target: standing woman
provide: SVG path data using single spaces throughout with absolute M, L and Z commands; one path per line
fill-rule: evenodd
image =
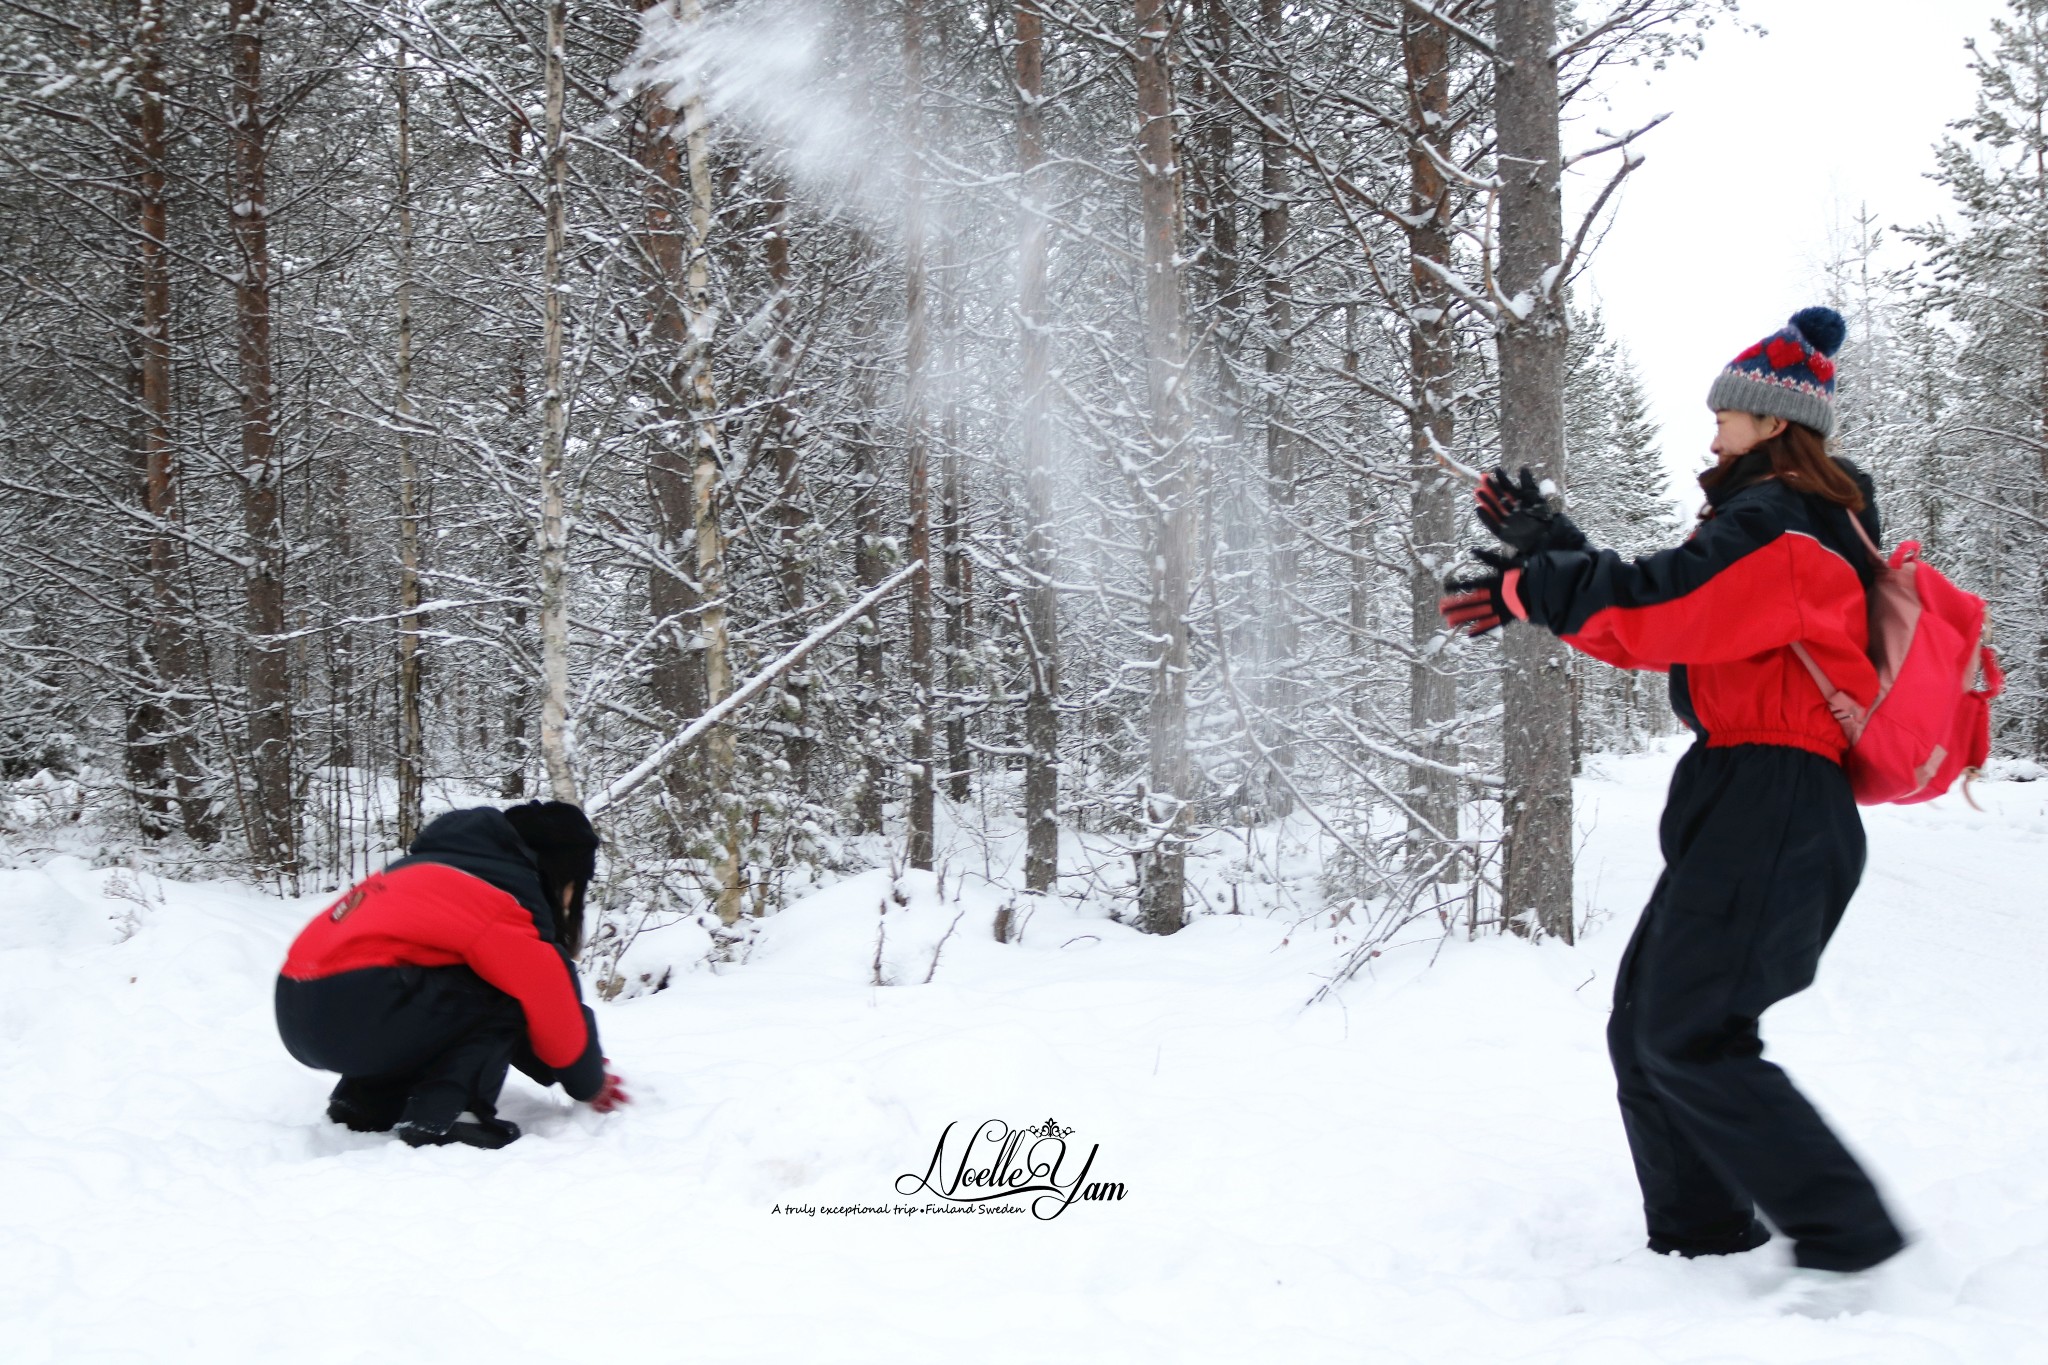
M 1701 523 L 1684 545 L 1631 561 L 1592 546 L 1543 496 L 1525 468 L 1518 483 L 1496 470 L 1477 490 L 1480 520 L 1516 553 L 1477 552 L 1491 571 L 1450 581 L 1440 609 L 1448 623 L 1478 636 L 1512 618 L 1545 628 L 1575 648 L 1618 667 L 1668 672 L 1673 709 L 1698 738 L 1677 765 L 1659 832 L 1666 865 L 1620 963 L 1608 1036 L 1622 1114 L 1643 1195 L 1651 1250 L 1689 1257 L 1744 1252 L 1770 1240 L 1761 1216 L 1792 1240 L 1807 1311 L 1854 1299 L 1862 1272 L 1893 1256 L 1905 1243 L 1868 1176 L 1786 1074 L 1763 1058 L 1757 1019 L 1769 1006 L 1806 988 L 1865 867 L 1865 836 L 1842 764 L 1846 735 L 1791 646 L 1797 641 L 1862 706 L 1875 700 L 1879 679 L 1867 656 L 1866 590 L 1876 570 L 1848 518 L 1858 515 L 1874 543 L 1880 531 L 1870 480 L 1824 448 L 1833 424 L 1834 362 L 1846 326 L 1835 311 L 1812 307 L 1729 363 L 1709 390 L 1717 425 Z

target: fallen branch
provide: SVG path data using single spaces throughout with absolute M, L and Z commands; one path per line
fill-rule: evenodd
M 925 569 L 921 559 L 905 567 L 818 628 L 646 756 L 640 763 L 608 785 L 586 804 L 586 813 L 593 818 L 620 802 L 658 773 L 673 757 L 739 709 L 894 590 Z

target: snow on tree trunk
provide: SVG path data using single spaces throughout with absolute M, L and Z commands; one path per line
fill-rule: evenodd
M 804 477 L 804 444 L 799 428 L 800 414 L 790 401 L 789 390 L 794 381 L 796 342 L 791 330 L 792 292 L 789 191 L 779 178 L 772 181 L 768 199 L 769 227 L 763 242 L 763 258 L 771 291 L 768 381 L 773 400 L 766 434 L 777 489 L 771 515 L 776 531 L 776 574 L 780 588 L 780 608 L 791 617 L 785 641 L 792 644 L 799 637 L 809 590 L 807 569 L 808 539 L 812 528 Z M 783 684 L 781 696 L 785 759 L 790 766 L 792 787 L 799 795 L 807 792 L 811 759 L 817 745 L 810 702 L 813 675 L 808 669 L 792 672 Z
M 1500 0 L 1496 8 L 1496 108 L 1499 180 L 1499 282 L 1507 300 L 1498 331 L 1502 454 L 1510 470 L 1525 465 L 1563 482 L 1563 388 L 1568 327 L 1558 270 L 1563 257 L 1560 162 L 1555 0 Z M 1573 935 L 1571 692 L 1563 647 L 1548 632 L 1512 625 L 1503 640 L 1504 820 L 1503 918 L 1516 932 L 1540 932 L 1570 941 Z
M 1450 869 L 1451 843 L 1459 837 L 1460 795 L 1456 779 L 1444 770 L 1457 764 L 1457 680 L 1444 649 L 1447 637 L 1436 607 L 1445 573 L 1459 555 L 1461 490 L 1439 458 L 1453 450 L 1457 427 L 1454 397 L 1457 341 L 1447 277 L 1453 265 L 1452 207 L 1443 165 L 1454 164 L 1449 130 L 1451 66 L 1450 37 L 1439 25 L 1405 13 L 1402 31 L 1403 60 L 1411 102 L 1408 201 L 1411 305 L 1409 331 L 1409 531 L 1413 548 L 1408 580 L 1412 653 L 1409 669 L 1408 724 L 1416 754 L 1432 762 L 1408 769 L 1409 847 L 1417 865 Z
M 220 834 L 205 787 L 195 733 L 195 669 L 188 613 L 178 588 L 178 547 L 166 528 L 179 517 L 180 474 L 173 444 L 172 273 L 169 256 L 168 157 L 163 60 L 166 16 L 164 0 L 142 0 L 135 31 L 137 100 L 132 120 L 136 189 L 139 302 L 139 438 L 144 510 L 156 523 L 147 540 L 148 624 L 145 645 L 156 695 L 144 702 L 137 720 L 150 741 L 137 785 L 159 792 L 168 776 L 186 834 L 203 845 L 214 842 Z M 155 804 L 153 833 L 164 833 L 160 799 Z
M 905 442 L 909 558 L 930 564 L 930 508 L 929 325 L 927 295 L 923 152 L 923 0 L 904 0 L 901 37 L 905 79 L 903 117 L 906 163 L 903 216 L 905 267 L 905 342 L 903 418 Z M 933 606 L 932 574 L 920 573 L 910 587 L 907 650 L 913 708 L 909 720 L 909 787 L 906 815 L 906 862 L 913 868 L 929 870 L 933 866 L 935 802 L 932 628 Z
M 413 353 L 413 227 L 411 129 L 411 84 L 407 46 L 402 40 L 397 48 L 395 197 L 398 221 L 397 348 L 394 407 L 397 424 L 400 573 L 398 643 L 397 831 L 400 847 L 409 847 L 421 828 L 425 755 L 421 700 L 422 673 L 420 652 L 421 606 L 418 468 L 414 447 L 412 381 Z
M 1165 0 L 1136 0 L 1136 29 L 1131 46 L 1138 105 L 1137 151 L 1142 219 L 1147 392 L 1150 407 L 1149 454 L 1139 476 L 1147 502 L 1145 536 L 1153 676 L 1148 721 L 1148 781 L 1141 808 L 1146 843 L 1139 860 L 1140 922 L 1149 933 L 1172 934 L 1184 924 L 1186 843 L 1191 820 L 1187 739 L 1190 583 L 1194 556 L 1196 493 L 1191 475 L 1184 305 L 1178 255 L 1180 193 L 1168 51 L 1172 25 Z
M 562 260 L 566 245 L 566 165 L 564 52 L 565 0 L 552 0 L 548 10 L 545 42 L 544 183 L 545 240 L 543 262 L 544 303 L 542 380 L 543 390 L 542 439 L 539 451 L 540 515 L 538 546 L 540 565 L 539 629 L 542 658 L 541 753 L 552 799 L 577 803 L 578 789 L 573 763 L 569 708 L 568 574 L 568 533 L 563 486 L 568 417 L 564 367 L 564 289 Z
M 1044 203 L 1043 21 L 1039 0 L 1017 0 L 1014 16 L 1020 186 L 1019 332 L 1022 460 L 1026 495 L 1021 560 L 1025 577 L 1021 620 L 1026 681 L 1023 816 L 1026 829 L 1025 886 L 1040 894 L 1055 889 L 1058 874 L 1059 720 L 1060 650 L 1055 548 L 1054 478 L 1050 404 L 1051 320 L 1048 304 L 1048 227 Z
M 707 108 L 700 94 L 692 90 L 683 103 L 683 132 L 690 197 L 691 246 L 684 283 L 687 336 L 684 367 L 693 451 L 692 510 L 697 586 L 701 601 L 698 631 L 702 641 L 705 704 L 716 707 L 733 689 L 727 623 L 726 545 L 721 516 L 724 497 L 723 442 L 713 370 L 713 337 L 718 315 L 711 299 L 710 260 L 714 193 Z M 737 759 L 736 737 L 730 724 L 720 724 L 706 735 L 704 783 L 715 807 L 714 833 L 719 846 L 714 869 L 716 911 L 723 925 L 734 925 L 742 913 L 745 887 L 743 809 L 733 788 Z M 679 0 L 682 23 L 687 27 L 703 24 L 700 0 Z
M 650 685 L 666 724 L 680 727 L 708 708 L 704 650 L 699 628 L 704 602 L 695 566 L 694 456 L 688 357 L 690 342 L 683 295 L 687 287 L 684 161 L 681 123 L 660 88 L 651 86 L 639 95 L 640 158 L 643 175 L 642 263 L 646 276 L 648 322 L 643 366 L 650 408 L 646 431 L 646 461 L 655 543 L 648 574 L 649 609 L 659 635 Z M 680 754 L 662 773 L 665 838 L 671 858 L 688 858 L 705 834 L 715 793 L 704 782 L 702 753 Z M 679 0 L 651 0 L 649 10 L 680 20 Z
M 292 675 L 286 639 L 285 573 L 287 549 L 282 506 L 283 480 L 275 428 L 266 180 L 269 132 L 262 82 L 265 35 L 270 12 L 267 0 L 229 0 L 229 60 L 232 73 L 228 205 L 236 256 L 234 261 L 240 441 L 238 471 L 247 554 L 244 584 L 248 757 L 251 791 L 246 812 L 253 857 L 263 866 L 292 881 L 297 873 L 298 804 L 293 783 Z
M 855 362 L 853 420 L 847 443 L 852 460 L 853 571 L 857 588 L 865 594 L 880 585 L 887 575 L 880 444 L 872 424 L 879 397 L 879 370 L 873 351 L 879 326 L 871 303 L 863 305 L 851 331 Z M 879 834 L 883 827 L 883 808 L 888 786 L 887 741 L 882 733 L 886 684 L 881 604 L 875 604 L 856 628 L 854 704 L 858 779 L 854 802 L 856 828 L 862 833 Z
M 1261 269 L 1264 301 L 1264 406 L 1269 602 L 1264 637 L 1261 699 L 1270 761 L 1284 773 L 1294 765 L 1293 741 L 1300 689 L 1293 673 L 1300 644 L 1298 584 L 1300 561 L 1297 515 L 1299 458 L 1290 404 L 1294 350 L 1293 286 L 1289 260 L 1293 186 L 1292 152 L 1279 130 L 1291 120 L 1285 71 L 1268 68 L 1263 75 L 1259 106 L 1268 124 L 1261 135 Z M 1284 0 L 1259 0 L 1259 36 L 1270 52 L 1285 53 L 1287 5 Z M 1284 818 L 1294 808 L 1290 783 L 1262 770 L 1257 780 L 1266 793 L 1262 806 L 1267 815 Z

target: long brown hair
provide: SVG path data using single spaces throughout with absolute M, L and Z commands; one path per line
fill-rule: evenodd
M 1827 452 L 1825 439 L 1814 429 L 1789 421 L 1782 432 L 1758 444 L 1750 454 L 1762 452 L 1768 456 L 1773 475 L 1798 492 L 1811 494 L 1855 512 L 1863 510 L 1866 500 L 1854 480 Z M 1735 462 L 1731 461 L 1704 472 L 1698 482 L 1710 491 L 1724 481 Z

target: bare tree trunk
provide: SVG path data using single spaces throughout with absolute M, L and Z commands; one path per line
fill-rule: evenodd
M 1555 0 L 1499 0 L 1496 9 L 1496 113 L 1500 175 L 1500 281 L 1516 309 L 1503 313 L 1498 336 L 1504 462 L 1511 469 L 1526 464 L 1563 482 L 1563 396 L 1568 321 L 1557 271 L 1563 256 L 1556 45 Z M 1503 919 L 1518 932 L 1540 931 L 1570 941 L 1573 936 L 1573 878 L 1570 692 L 1562 646 L 1546 632 L 1514 625 L 1506 631 L 1503 688 L 1505 765 Z
M 1259 96 L 1261 116 L 1275 112 L 1266 97 L 1278 89 L 1262 9 L 1251 63 L 1240 69 L 1233 0 L 1189 0 L 1184 9 L 1190 62 L 1188 91 L 1175 93 L 1195 125 L 1183 127 L 1183 216 L 1203 266 L 1187 277 L 1193 313 L 1212 319 L 1204 329 L 1205 348 L 1214 359 L 1215 387 L 1202 408 L 1214 431 L 1205 431 L 1204 517 L 1215 548 L 1211 569 L 1219 595 L 1223 643 L 1232 661 L 1232 677 L 1251 705 L 1235 801 L 1249 814 L 1271 811 L 1277 784 L 1261 749 L 1280 738 L 1267 705 L 1271 674 L 1266 665 L 1276 622 L 1270 607 L 1274 562 L 1266 484 L 1261 469 L 1267 452 L 1256 452 L 1272 410 L 1263 377 L 1253 379 L 1247 392 L 1244 356 L 1246 345 L 1258 345 L 1262 365 L 1267 358 L 1265 232 L 1271 205 L 1256 188 L 1248 196 L 1239 183 L 1239 126 L 1244 117 L 1233 96 L 1242 72 L 1250 72 Z M 1241 213 L 1249 199 L 1261 235 L 1247 263 Z M 1258 171 L 1264 178 L 1270 135 L 1261 128 Z M 1256 291 L 1262 316 L 1254 323 L 1249 305 Z M 1255 417 L 1262 429 L 1256 441 L 1248 430 Z
M 1372 615 L 1373 587 L 1367 487 L 1362 470 L 1346 469 L 1346 535 L 1347 569 L 1346 622 L 1355 680 L 1346 704 L 1352 713 L 1364 721 L 1370 714 L 1370 673 L 1367 665 L 1373 649 Z M 1343 373 L 1354 381 L 1358 376 L 1361 362 L 1358 321 L 1359 306 L 1355 301 L 1345 303 Z M 1356 407 L 1356 397 L 1347 397 L 1347 407 Z
M 297 873 L 297 805 L 294 791 L 290 661 L 284 638 L 286 626 L 284 580 L 286 550 L 282 511 L 282 475 L 274 423 L 266 175 L 268 129 L 262 97 L 262 61 L 268 0 L 229 0 L 231 105 L 229 207 L 237 258 L 236 300 L 242 506 L 250 563 L 245 575 L 246 656 L 250 774 L 254 790 L 250 811 L 250 832 L 255 860 L 293 880 Z
M 566 0 L 551 0 L 548 10 L 545 63 L 545 132 L 544 203 L 546 230 L 543 267 L 543 417 L 539 464 L 541 515 L 538 542 L 540 565 L 540 636 L 542 663 L 541 751 L 552 799 L 573 803 L 579 800 L 572 753 L 573 739 L 568 708 L 568 550 L 563 467 L 568 423 L 565 391 L 562 258 L 566 248 L 566 171 L 564 43 Z
M 1268 732 L 1264 742 L 1282 769 L 1292 768 L 1292 723 L 1298 696 L 1292 673 L 1299 646 L 1297 587 L 1299 555 L 1296 530 L 1297 456 L 1287 398 L 1293 359 L 1293 293 L 1288 260 L 1292 194 L 1291 149 L 1277 129 L 1285 127 L 1291 117 L 1284 69 L 1286 0 L 1260 0 L 1260 29 L 1270 59 L 1262 79 L 1261 110 L 1268 126 L 1262 133 L 1261 268 L 1263 280 L 1266 466 L 1270 603 L 1266 620 L 1263 699 Z M 1285 817 L 1293 808 L 1289 786 L 1261 773 L 1267 814 Z
M 534 697 L 533 679 L 530 672 L 519 668 L 508 680 L 502 720 L 499 796 L 510 801 L 527 796 L 527 772 L 532 756 L 529 729 Z M 527 557 L 530 548 L 522 537 L 505 546 L 505 582 L 519 584 L 530 563 Z M 504 628 L 510 638 L 523 642 L 528 639 L 528 611 L 523 590 L 517 593 Z M 519 408 L 524 409 L 523 391 Z
M 943 232 L 938 280 L 945 394 L 939 428 L 941 497 L 940 520 L 943 565 L 945 642 L 943 652 L 945 685 L 943 705 L 946 746 L 946 788 L 949 799 L 962 804 L 972 797 L 973 758 L 969 742 L 968 699 L 976 677 L 970 643 L 974 629 L 972 564 L 966 546 L 968 485 L 962 456 L 965 434 L 960 395 L 965 376 L 963 349 L 964 293 L 961 283 L 960 230 L 950 222 Z M 955 146 L 956 136 L 950 110 L 940 114 L 941 146 Z M 940 51 L 952 50 L 952 31 L 942 10 L 936 35 Z
M 407 45 L 402 39 L 397 48 L 397 117 L 396 194 L 398 218 L 397 349 L 395 411 L 398 426 L 399 541 L 400 563 L 398 654 L 397 830 L 399 846 L 408 848 L 422 827 L 424 740 L 421 712 L 420 608 L 420 546 L 418 512 L 418 471 L 411 428 L 413 235 L 411 173 L 410 82 Z
M 141 0 L 135 37 L 138 59 L 134 123 L 140 299 L 139 429 L 144 509 L 156 522 L 146 544 L 150 618 L 145 647 L 161 700 L 152 699 L 139 719 L 155 750 L 148 765 L 147 785 L 161 790 L 166 768 L 186 834 L 201 844 L 215 843 L 220 833 L 204 788 L 194 730 L 194 676 L 186 612 L 176 592 L 177 550 L 166 529 L 179 515 L 179 474 L 172 442 L 171 278 L 168 254 L 167 145 L 162 46 L 166 19 L 163 0 Z
M 2037 568 L 2036 600 L 2040 614 L 2036 621 L 2035 668 L 2037 698 L 2031 725 L 2031 755 L 2037 759 L 2048 758 L 2048 569 Z M 2048 515 L 2048 470 L 2048 439 L 2037 450 L 2038 479 L 2035 483 L 2031 500 L 2036 518 Z M 2048 328 L 2041 328 L 2041 382 L 2039 431 L 2048 438 Z M 2048 304 L 2048 253 L 2036 247 L 2035 258 L 2038 273 L 2037 299 Z M 2048 191 L 2048 150 L 2037 143 L 2035 151 L 2035 185 Z
M 878 400 L 878 374 L 873 352 L 878 328 L 872 306 L 864 304 L 854 324 L 852 342 L 858 370 L 854 385 L 854 427 L 848 442 L 854 463 L 854 571 L 860 591 L 866 595 L 887 577 L 880 452 L 869 418 Z M 855 713 L 860 732 L 862 775 L 855 802 L 856 826 L 861 833 L 878 834 L 883 830 L 883 807 L 887 786 L 886 742 L 882 733 L 885 686 L 881 607 L 878 601 L 855 628 Z
M 528 731 L 536 687 L 530 670 L 514 668 L 508 677 L 502 722 L 500 797 L 510 800 L 524 798 L 532 746 Z M 506 381 L 503 395 L 512 460 L 522 464 L 528 456 L 530 394 L 526 374 L 528 335 L 523 327 L 512 326 L 506 357 Z M 523 643 L 530 639 L 524 582 L 529 547 L 521 534 L 502 546 L 505 582 L 520 585 L 504 626 L 509 638 Z M 507 170 L 516 174 L 525 158 L 522 118 L 515 112 L 507 124 Z M 526 279 L 531 254 L 523 237 L 512 244 L 512 277 Z
M 656 543 L 656 561 L 648 570 L 649 606 L 654 620 L 667 623 L 656 648 L 650 688 L 668 723 L 679 727 L 708 709 L 704 655 L 697 629 L 703 607 L 694 560 L 694 469 L 687 356 L 690 344 L 685 309 L 684 167 L 679 122 L 658 88 L 650 86 L 641 95 L 638 146 L 644 177 L 641 246 L 647 281 L 646 381 L 653 410 L 647 429 L 647 467 Z M 699 751 L 679 755 L 661 774 L 670 856 L 683 857 L 706 824 L 715 795 L 703 786 Z M 678 14 L 676 0 L 651 0 L 647 7 Z
M 963 367 L 960 337 L 962 324 L 961 293 L 955 282 L 947 287 L 944 313 L 949 386 L 941 426 L 941 520 L 945 618 L 947 791 L 950 800 L 963 803 L 971 798 L 973 769 L 966 700 L 975 678 L 970 644 L 974 627 L 972 562 L 966 550 L 967 484 L 962 455 L 964 432 L 957 392 Z M 949 235 L 942 267 L 944 278 L 952 281 L 957 265 L 956 239 Z
M 703 99 L 693 93 L 684 103 L 684 137 L 690 197 L 691 249 L 686 271 L 684 296 L 689 342 L 685 361 L 694 448 L 692 499 L 698 589 L 703 599 L 698 628 L 703 641 L 706 706 L 717 706 L 732 689 L 727 622 L 726 558 L 721 516 L 725 493 L 721 433 L 712 365 L 716 313 L 710 295 L 710 233 L 715 190 L 709 163 L 709 131 Z M 720 724 L 705 735 L 705 785 L 717 809 L 716 828 L 721 848 L 715 872 L 717 913 L 724 925 L 734 924 L 742 914 L 744 888 L 742 810 L 732 788 L 736 765 L 736 736 L 730 724 Z M 684 24 L 702 24 L 700 0 L 679 0 Z
M 774 396 L 766 436 L 778 489 L 771 515 L 776 529 L 776 560 L 783 607 L 791 622 L 785 642 L 793 645 L 804 636 L 803 613 L 807 598 L 807 539 L 811 526 L 804 481 L 803 454 L 797 414 L 787 399 L 794 376 L 795 343 L 790 324 L 793 308 L 787 190 L 777 181 L 769 194 L 769 229 L 764 238 L 764 254 L 773 297 L 770 306 L 769 382 Z M 811 673 L 806 666 L 788 673 L 782 685 L 785 724 L 784 753 L 796 792 L 807 792 L 810 764 L 816 745 L 810 714 Z
M 1221 411 L 1226 449 L 1237 451 L 1245 445 L 1244 398 L 1236 365 L 1245 329 L 1243 324 L 1246 290 L 1242 279 L 1238 215 L 1240 196 L 1231 174 L 1236 138 L 1236 111 L 1221 90 L 1210 90 L 1208 121 L 1201 200 L 1194 206 L 1196 230 L 1206 238 L 1212 305 L 1220 322 L 1216 328 L 1217 404 Z M 1233 22 L 1226 0 L 1203 0 L 1202 36 L 1216 83 L 1235 80 Z
M 905 426 L 908 509 L 907 541 L 910 559 L 924 561 L 928 568 L 913 580 L 908 599 L 908 657 L 913 693 L 913 712 L 910 725 L 910 788 L 907 809 L 906 861 L 912 868 L 931 869 L 934 858 L 935 785 L 934 781 L 932 620 L 933 602 L 930 552 L 928 371 L 929 348 L 926 294 L 922 105 L 923 95 L 923 0 L 904 0 L 902 38 L 906 85 L 904 119 L 908 166 L 904 213 L 906 293 Z
M 1022 406 L 1022 445 L 1026 500 L 1022 564 L 1028 577 L 1022 618 L 1029 671 L 1025 713 L 1026 762 L 1023 797 L 1026 838 L 1025 885 L 1032 892 L 1052 892 L 1058 877 L 1059 712 L 1060 660 L 1054 538 L 1054 477 L 1050 424 L 1050 316 L 1047 303 L 1048 229 L 1043 202 L 1042 167 L 1046 159 L 1043 126 L 1043 24 L 1039 0 L 1016 0 L 1015 19 L 1022 218 L 1019 297 Z
M 1187 748 L 1188 619 L 1194 547 L 1195 493 L 1188 466 L 1190 427 L 1184 386 L 1187 360 L 1184 308 L 1177 250 L 1180 224 L 1180 179 L 1173 125 L 1174 111 L 1167 51 L 1172 29 L 1165 0 L 1137 0 L 1132 51 L 1138 110 L 1137 148 L 1142 219 L 1148 395 L 1151 409 L 1151 454 L 1140 476 L 1150 503 L 1146 529 L 1153 687 L 1148 719 L 1149 782 L 1141 816 L 1152 840 L 1138 861 L 1140 918 L 1147 932 L 1177 932 L 1185 917 L 1185 850 L 1190 822 L 1190 767 Z
M 1450 161 L 1450 36 L 1438 25 L 1404 11 L 1402 37 L 1410 106 L 1408 241 L 1411 260 L 1410 403 L 1410 603 L 1409 730 L 1416 753 L 1441 765 L 1456 765 L 1457 686 L 1442 649 L 1446 638 L 1437 605 L 1444 576 L 1458 554 L 1460 490 L 1438 457 L 1450 453 L 1455 437 L 1456 342 L 1445 275 L 1452 268 L 1453 228 L 1448 185 L 1440 167 Z M 1459 793 L 1456 781 L 1443 768 L 1415 765 L 1408 770 L 1410 856 L 1421 866 L 1447 865 L 1448 841 L 1459 834 Z

